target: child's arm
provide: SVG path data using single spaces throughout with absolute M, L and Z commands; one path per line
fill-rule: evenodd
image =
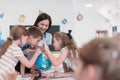
M 28 54 L 35 51 L 36 50 L 29 49 L 29 48 L 23 51 L 24 54 Z
M 49 49 L 48 45 L 45 43 L 44 44 L 44 49 L 46 52 L 49 58 L 52 63 L 52 65 L 56 67 L 63 63 L 63 62 L 65 59 L 67 55 L 67 52 L 64 50 L 62 51 L 60 55 L 56 58 L 51 52 Z
M 31 68 L 34 64 L 36 60 L 39 55 L 40 53 L 41 55 L 41 50 L 38 48 L 35 53 L 33 57 L 29 60 L 23 55 L 24 56 L 17 57 L 17 58 L 21 63 L 23 65 L 26 67 Z
M 24 67 L 21 63 L 20 68 L 20 72 L 23 77 L 25 74 L 25 65 Z

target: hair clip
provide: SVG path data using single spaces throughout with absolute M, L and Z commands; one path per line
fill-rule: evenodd
M 72 38 L 71 34 L 72 30 L 68 30 L 68 31 L 67 35 L 69 39 L 73 39 Z

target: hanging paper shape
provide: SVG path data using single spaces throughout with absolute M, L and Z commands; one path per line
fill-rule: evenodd
M 38 10 L 39 14 L 43 13 L 43 11 L 42 10 Z
M 64 18 L 61 22 L 63 23 L 61 24 L 66 24 L 68 22 L 67 19 Z
M 0 18 L 2 19 L 4 17 L 4 13 L 0 13 Z
M 83 20 L 83 16 L 79 13 L 81 12 L 79 12 L 76 18 L 77 18 L 78 21 L 82 21 Z
M 19 22 L 23 22 L 25 20 L 26 16 L 22 14 L 21 14 L 19 18 Z

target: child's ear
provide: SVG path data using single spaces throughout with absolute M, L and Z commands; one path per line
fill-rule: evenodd
M 95 71 L 96 68 L 92 65 L 88 65 L 86 71 L 86 76 L 87 74 L 86 80 L 94 80 L 94 79 L 96 75 L 96 69 Z

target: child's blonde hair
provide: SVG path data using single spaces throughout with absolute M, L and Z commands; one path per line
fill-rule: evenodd
M 61 46 L 60 44 L 61 48 L 65 47 L 69 48 L 67 49 L 72 52 L 70 55 L 74 55 L 75 58 L 76 56 L 76 51 L 78 51 L 78 48 L 76 43 L 70 33 L 72 32 L 67 33 L 63 32 L 57 32 L 55 33 L 54 34 L 54 38 L 59 41 L 60 39 L 62 41 Z
M 23 26 L 21 25 L 16 25 L 12 27 L 10 32 L 10 36 L 8 37 L 6 42 L 2 45 L 0 53 L 0 58 L 2 54 L 3 55 L 9 46 L 10 45 L 12 44 L 12 40 L 16 40 L 20 39 L 22 35 L 26 35 L 24 36 L 28 35 L 27 29 Z

